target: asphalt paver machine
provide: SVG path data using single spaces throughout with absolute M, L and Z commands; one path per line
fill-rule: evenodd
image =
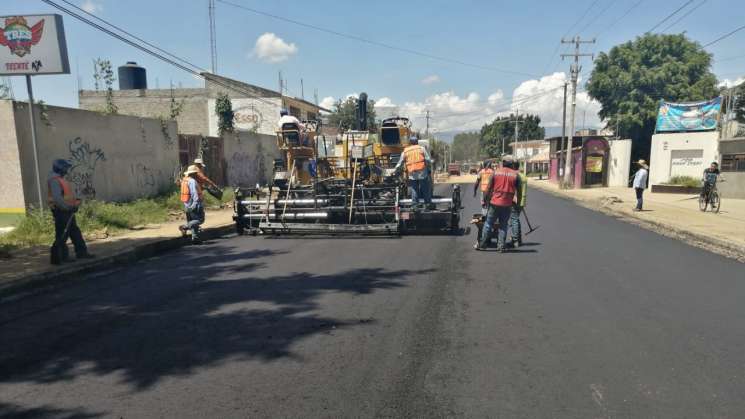
M 331 139 L 319 134 L 320 123 L 306 120 L 301 126 L 286 124 L 277 131 L 277 145 L 283 156 L 274 162 L 273 184 L 260 188 L 236 188 L 235 217 L 238 234 L 249 232 L 267 234 L 327 234 L 392 235 L 418 233 L 453 233 L 459 231 L 461 203 L 459 186 L 455 185 L 446 196 L 434 196 L 430 206 L 414 202 L 409 198 L 405 180 L 394 168 L 409 140 L 410 126 L 408 119 L 400 117 L 385 119 L 378 133 L 369 132 L 366 125 L 366 111 L 367 97 L 363 93 L 358 102 L 358 126 Z

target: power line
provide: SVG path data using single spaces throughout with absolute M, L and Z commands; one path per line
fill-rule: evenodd
M 537 77 L 537 75 L 529 73 L 470 63 L 459 60 L 427 53 L 380 42 L 326 28 L 321 27 L 266 12 L 225 0 L 217 0 L 218 2 L 256 14 L 322 32 L 368 44 L 435 60 L 485 70 L 517 75 L 533 77 Z
M 689 0 L 681 6 L 672 13 L 659 22 L 646 33 L 651 33 L 658 27 L 671 18 L 694 1 L 695 0 Z
M 569 35 L 574 28 L 583 20 L 593 7 L 597 4 L 599 0 L 594 0 L 590 5 L 584 12 L 569 28 L 562 36 L 562 39 Z M 554 51 L 550 54 L 550 59 L 544 70 L 544 74 L 551 65 L 556 56 L 556 54 L 562 45 L 560 41 L 556 46 Z
M 66 0 L 60 0 L 63 2 L 81 12 L 130 37 L 174 59 L 179 61 L 184 64 L 192 67 L 202 72 L 208 71 L 186 60 L 160 48 L 137 36 L 89 12 Z
M 610 25 L 606 25 L 603 29 L 594 36 L 594 38 L 598 38 L 600 34 L 604 33 L 612 28 L 629 14 L 643 2 L 645 0 L 639 0 L 627 9 L 620 17 L 613 21 Z
M 107 28 L 102 26 L 67 8 L 50 0 L 40 0 L 43 2 L 105 33 L 125 43 L 150 55 L 193 75 L 201 78 L 228 89 L 269 105 L 275 105 L 261 97 L 255 95 L 237 85 L 206 76 L 201 72 L 197 71 L 154 51 L 147 48 Z M 172 54 L 165 52 L 163 53 L 173 56 Z M 154 47 L 158 49 L 162 51 L 160 48 Z M 98 19 L 104 22 L 102 19 Z
M 596 23 L 598 18 L 601 16 L 615 4 L 616 3 L 612 0 L 602 9 L 602 10 L 586 23 L 586 24 L 583 28 L 578 31 L 579 34 L 581 34 L 591 26 L 595 23 Z
M 671 28 L 691 14 L 696 10 L 699 8 L 709 0 L 703 0 L 703 1 L 691 9 L 660 32 L 666 32 Z
M 706 48 L 720 41 L 725 39 L 741 30 L 745 29 L 745 25 L 744 25 L 740 27 L 739 27 L 728 33 L 720 37 L 709 43 L 704 45 L 703 48 Z

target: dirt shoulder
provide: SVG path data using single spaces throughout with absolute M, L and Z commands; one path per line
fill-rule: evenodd
M 701 212 L 698 207 L 697 196 L 653 193 L 647 190 L 644 196 L 644 211 L 638 212 L 633 211 L 636 201 L 633 188 L 600 188 L 573 190 L 562 190 L 556 185 L 547 181 L 532 180 L 528 186 L 562 197 L 573 200 L 581 206 L 604 213 L 661 234 L 745 263 L 745 200 L 724 199 L 721 212 L 717 214 L 709 212 Z

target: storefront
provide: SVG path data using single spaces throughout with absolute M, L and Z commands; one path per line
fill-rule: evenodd
M 610 146 L 607 138 L 598 136 L 586 137 L 575 136 L 572 141 L 572 150 L 571 154 L 573 174 L 572 178 L 574 187 L 583 188 L 608 186 L 608 176 L 610 156 Z M 548 140 L 551 144 L 550 153 L 550 167 L 549 180 L 557 183 L 563 178 L 565 153 L 561 137 L 555 137 Z

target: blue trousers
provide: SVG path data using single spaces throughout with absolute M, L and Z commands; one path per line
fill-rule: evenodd
M 417 180 L 413 179 L 408 180 L 409 193 L 412 200 L 413 204 L 418 204 L 418 200 L 421 199 L 427 204 L 431 203 L 431 195 L 429 177 Z
M 510 219 L 511 236 L 513 241 L 521 241 L 522 237 L 521 232 L 521 225 L 520 216 L 523 208 L 517 205 L 513 205 L 511 212 Z
M 504 248 L 507 232 L 508 224 L 512 210 L 511 206 L 497 206 L 490 204 L 488 210 L 486 220 L 482 232 L 480 243 L 480 247 L 485 248 L 488 246 L 495 221 L 499 223 L 498 230 L 498 248 Z
M 183 225 L 184 229 L 191 230 L 191 236 L 192 240 L 198 240 L 199 237 L 200 227 L 205 221 L 205 213 L 204 208 L 201 204 L 192 209 L 185 209 L 186 220 L 186 224 Z

